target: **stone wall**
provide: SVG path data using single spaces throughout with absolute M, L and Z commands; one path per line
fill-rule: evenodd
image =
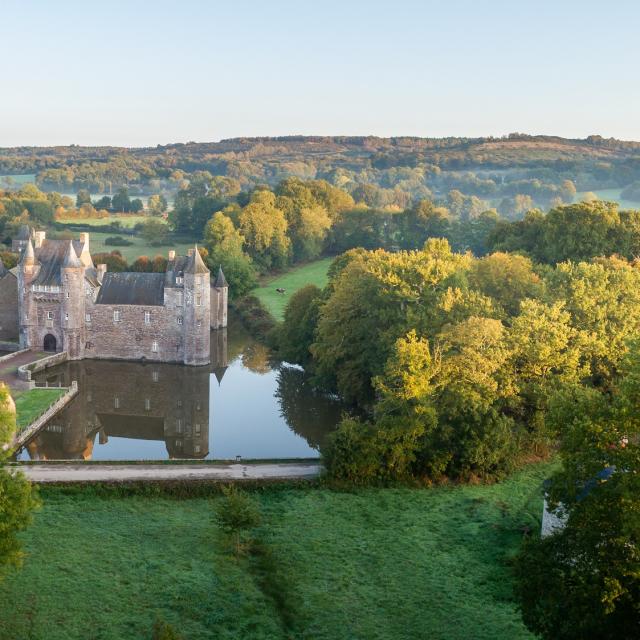
M 12 273 L 7 273 L 4 277 L 0 278 L 0 341 L 17 341 L 19 333 L 18 328 L 18 285 L 16 276 Z
M 168 362 L 182 362 L 184 358 L 183 324 L 178 324 L 178 318 L 183 314 L 170 307 L 162 306 L 93 305 L 88 311 L 91 316 L 91 322 L 86 324 L 85 358 L 163 361 Z M 150 323 L 145 325 L 145 312 L 150 313 Z M 120 320 L 114 321 L 114 311 L 119 311 Z M 158 345 L 157 352 L 153 350 L 154 340 Z

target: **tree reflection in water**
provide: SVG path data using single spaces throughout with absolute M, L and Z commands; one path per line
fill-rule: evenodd
M 312 387 L 308 377 L 301 368 L 284 365 L 279 368 L 277 376 L 278 385 L 275 395 L 280 404 L 280 413 L 292 431 L 306 439 L 309 444 L 317 449 L 322 445 L 326 437 L 338 422 L 345 407 L 339 400 L 321 393 Z
M 270 351 L 247 335 L 239 324 L 234 323 L 230 329 L 212 332 L 211 365 L 203 367 L 133 362 L 88 360 L 67 363 L 38 374 L 37 382 L 67 386 L 75 379 L 79 386 L 79 395 L 43 428 L 20 455 L 21 459 L 121 459 L 201 458 L 251 453 L 251 457 L 284 457 L 302 455 L 298 436 L 307 441 L 309 447 L 317 449 L 339 420 L 343 407 L 338 400 L 316 392 L 302 370 L 273 361 Z M 216 398 L 216 406 L 211 405 L 211 396 Z M 211 451 L 213 441 L 217 451 Z

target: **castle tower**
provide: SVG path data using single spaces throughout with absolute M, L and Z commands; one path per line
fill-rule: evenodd
M 210 273 L 204 263 L 196 246 L 189 253 L 189 259 L 184 271 L 184 292 L 185 304 L 183 328 L 184 334 L 184 363 L 190 365 L 204 365 L 210 363 L 210 325 L 211 319 L 210 296 Z
M 77 256 L 73 244 L 69 241 L 61 271 L 62 279 L 62 296 L 61 323 L 64 348 L 68 353 L 70 359 L 82 359 L 84 355 L 84 298 L 84 279 L 85 267 Z
M 38 273 L 39 268 L 35 256 L 33 245 L 29 237 L 26 243 L 18 268 L 18 303 L 19 333 L 20 349 L 32 348 L 32 331 L 37 323 L 32 303 L 32 296 L 30 290 L 31 283 Z
M 220 265 L 216 279 L 213 285 L 212 296 L 211 319 L 211 329 L 227 328 L 228 292 L 228 284 Z

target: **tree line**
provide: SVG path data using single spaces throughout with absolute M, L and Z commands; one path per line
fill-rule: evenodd
M 285 178 L 321 179 L 352 194 L 355 200 L 376 208 L 404 209 L 421 199 L 427 198 L 441 202 L 460 193 L 469 199 L 467 207 L 496 208 L 502 216 L 518 215 L 532 206 L 547 208 L 571 202 L 577 191 L 626 187 L 640 181 L 640 164 L 637 159 L 638 144 L 593 136 L 583 140 L 570 140 L 554 137 L 514 134 L 504 137 L 427 139 L 423 138 L 319 137 L 247 138 L 208 143 L 175 144 L 141 149 L 98 147 L 17 148 L 0 150 L 0 174 L 34 173 L 40 188 L 62 192 L 86 189 L 94 193 L 113 192 L 124 186 L 142 194 L 173 193 L 182 188 L 201 172 L 236 181 L 244 192 L 263 184 L 274 187 Z M 0 178 L 0 186 L 10 187 L 10 178 Z

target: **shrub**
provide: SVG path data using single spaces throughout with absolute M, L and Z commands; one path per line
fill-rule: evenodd
M 152 640 L 181 640 L 182 636 L 178 634 L 172 625 L 160 620 L 158 620 L 154 623 L 153 630 Z
M 258 298 L 254 296 L 247 296 L 234 302 L 234 308 L 245 326 L 253 336 L 264 341 L 268 339 L 276 325 L 276 321 Z
M 249 495 L 239 490 L 235 485 L 223 488 L 224 498 L 216 506 L 216 514 L 218 522 L 223 530 L 233 539 L 235 554 L 240 555 L 243 545 L 249 542 L 248 532 L 259 525 L 261 520 L 259 509 L 255 501 Z
M 130 246 L 134 244 L 132 241 L 126 239 L 121 236 L 110 236 L 105 239 L 104 243 L 105 245 L 120 246 Z
M 410 476 L 424 430 L 422 425 L 408 421 L 390 423 L 386 420 L 384 426 L 375 426 L 352 417 L 345 417 L 338 427 L 327 439 L 327 443 L 322 449 L 323 461 L 329 475 L 335 480 L 344 480 L 356 484 L 367 484 L 372 482 L 404 479 Z

